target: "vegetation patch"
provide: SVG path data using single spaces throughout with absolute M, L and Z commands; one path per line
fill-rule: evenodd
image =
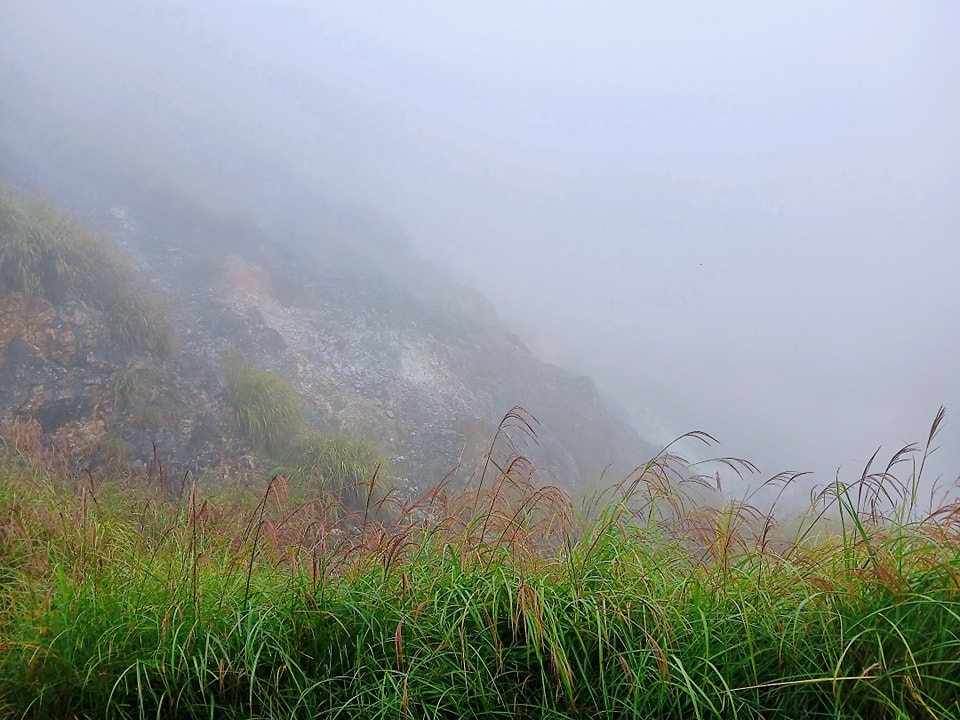
M 388 491 L 386 458 L 371 441 L 339 434 L 327 435 L 307 431 L 301 398 L 291 384 L 278 374 L 256 368 L 244 363 L 236 353 L 229 353 L 223 359 L 222 365 L 239 430 L 258 448 L 274 458 L 273 475 L 283 474 L 289 491 L 300 500 L 315 500 L 352 510 L 380 502 Z
M 119 407 L 140 401 L 152 399 L 159 390 L 160 378 L 156 368 L 144 367 L 135 364 L 129 364 L 116 373 L 110 386 L 114 407 Z
M 386 459 L 374 444 L 367 440 L 341 435 L 323 435 L 313 433 L 303 436 L 281 453 L 276 473 L 282 473 L 293 489 L 305 497 L 334 497 L 347 508 L 353 509 L 362 508 L 368 501 L 377 502 L 383 497 L 388 472 Z
M 175 339 L 173 329 L 160 298 L 140 287 L 132 266 L 120 258 L 115 249 L 103 238 L 81 224 L 65 217 L 51 205 L 32 198 L 18 196 L 6 188 L 0 186 L 0 293 L 19 291 L 58 301 L 68 297 L 75 297 L 103 312 L 114 339 L 125 346 L 147 350 L 164 357 L 172 351 Z
M 239 429 L 259 448 L 273 454 L 281 452 L 298 438 L 303 431 L 305 421 L 301 398 L 291 384 L 278 374 L 252 367 L 243 362 L 237 354 L 231 353 L 224 357 L 222 365 L 227 384 L 231 404 L 234 410 Z

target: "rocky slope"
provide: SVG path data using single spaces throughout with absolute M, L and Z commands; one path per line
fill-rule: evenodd
M 222 356 L 233 350 L 251 365 L 283 375 L 301 394 L 310 424 L 320 431 L 371 438 L 391 459 L 392 472 L 411 490 L 438 480 L 459 463 L 464 481 L 489 445 L 501 417 L 517 404 L 539 419 L 538 441 L 523 446 L 548 481 L 572 484 L 597 480 L 608 465 L 621 474 L 649 457 L 652 451 L 601 399 L 592 382 L 536 359 L 517 337 L 505 331 L 487 300 L 447 279 L 439 269 L 407 255 L 400 233 L 363 209 L 317 205 L 284 226 L 283 209 L 272 205 L 270 222 L 209 210 L 176 193 L 127 183 L 73 185 L 60 174 L 58 185 L 45 185 L 43 175 L 33 173 L 28 183 L 48 190 L 121 248 L 132 260 L 143 283 L 164 297 L 176 330 L 176 350 L 167 358 L 123 347 L 113 340 L 104 314 L 75 297 L 54 302 L 16 292 L 0 296 L 0 416 L 36 418 L 51 439 L 71 449 L 79 466 L 105 464 L 122 457 L 147 471 L 158 458 L 169 470 L 221 477 L 248 467 L 267 469 L 269 462 L 252 452 L 237 431 L 221 371 Z M 7 159 L 6 172 L 23 166 Z

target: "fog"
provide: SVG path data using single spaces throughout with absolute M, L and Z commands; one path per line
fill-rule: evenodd
M 953 2 L 657 3 L 326 3 L 255 0 L 46 2 L 7 0 L 0 11 L 0 70 L 6 118 L 20 118 L 6 144 L 58 142 L 48 152 L 70 152 L 91 171 L 141 172 L 277 228 L 308 197 L 369 206 L 402 228 L 413 252 L 438 262 L 466 284 L 481 289 L 540 355 L 587 374 L 633 413 L 640 433 L 657 444 L 688 430 L 702 429 L 722 440 L 721 452 L 750 458 L 768 475 L 783 469 L 812 470 L 821 484 L 840 473 L 851 480 L 879 445 L 887 456 L 906 441 L 923 440 L 940 404 L 948 410 L 935 470 L 953 478 L 960 470 L 960 377 L 957 373 L 960 246 L 960 7 Z

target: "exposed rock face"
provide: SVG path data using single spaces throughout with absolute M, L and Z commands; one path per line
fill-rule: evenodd
M 101 382 L 108 364 L 102 357 L 101 347 L 104 340 L 102 322 L 97 313 L 72 300 L 55 307 L 42 299 L 13 292 L 3 298 L 0 310 L 0 375 L 5 379 L 0 388 L 0 402 L 5 407 L 16 408 L 17 413 L 34 417 L 50 433 L 69 423 L 79 421 L 93 414 L 97 403 L 89 388 Z
M 177 468 L 196 472 L 214 468 L 244 453 L 232 430 L 221 431 L 229 422 L 229 412 L 223 401 L 215 370 L 185 355 L 167 363 L 116 345 L 101 313 L 72 298 L 59 305 L 17 292 L 0 296 L 0 406 L 6 416 L 35 418 L 51 443 L 78 463 L 75 469 L 137 459 L 144 469 L 154 458 L 154 446 L 160 461 L 175 461 Z
M 540 419 L 539 443 L 523 447 L 549 480 L 571 484 L 597 479 L 608 464 L 623 473 L 649 457 L 651 448 L 603 404 L 593 383 L 535 359 L 518 339 L 498 326 L 495 314 L 482 299 L 444 279 L 437 269 L 408 257 L 401 241 L 381 238 L 383 225 L 357 221 L 357 212 L 324 215 L 309 228 L 282 239 L 251 224 L 219 218 L 167 199 L 160 203 L 131 195 L 126 205 L 88 197 L 84 203 L 98 228 L 130 253 L 143 276 L 166 297 L 180 338 L 177 353 L 165 361 L 120 349 L 110 338 L 102 316 L 74 298 L 59 305 L 15 293 L 0 297 L 0 414 L 37 417 L 44 429 L 72 447 L 101 448 L 82 457 L 103 459 L 104 437 L 147 465 L 153 458 L 153 447 L 172 470 L 221 474 L 246 458 L 246 447 L 237 435 L 220 370 L 222 354 L 235 350 L 251 365 L 283 374 L 302 394 L 310 421 L 317 429 L 370 437 L 393 458 L 394 471 L 414 488 L 438 481 L 462 459 L 465 476 L 489 445 L 501 417 L 516 404 Z M 378 232 L 365 237 L 365 226 Z

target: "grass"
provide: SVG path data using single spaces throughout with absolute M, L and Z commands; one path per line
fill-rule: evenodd
M 109 388 L 113 402 L 114 408 L 121 407 L 140 401 L 151 399 L 160 390 L 160 379 L 156 368 L 142 367 L 135 363 L 129 363 L 115 374 Z
M 453 494 L 443 482 L 419 498 L 383 497 L 398 507 L 395 522 L 295 499 L 284 475 L 265 480 L 252 501 L 190 485 L 179 503 L 117 482 L 70 479 L 51 465 L 26 424 L 3 428 L 7 455 L 0 471 L 0 715 L 12 717 L 346 718 L 954 718 L 960 715 L 960 505 L 921 512 L 914 499 L 927 450 L 908 448 L 883 469 L 823 488 L 790 536 L 746 501 L 702 505 L 706 485 L 668 450 L 581 508 L 557 489 L 540 487 L 528 462 L 496 446 L 473 490 Z M 921 461 L 902 482 L 895 475 L 918 455 Z M 827 520 L 837 533 L 816 535 Z
M 279 375 L 247 365 L 233 352 L 223 358 L 222 366 L 228 389 L 230 401 L 234 409 L 239 429 L 260 449 L 273 453 L 281 452 L 304 431 L 304 416 L 301 399 L 292 385 Z
M 300 398 L 293 386 L 280 375 L 248 365 L 234 352 L 223 357 L 222 367 L 239 429 L 257 448 L 275 457 L 273 474 L 283 474 L 296 499 L 320 501 L 332 507 L 331 503 L 356 511 L 369 502 L 379 503 L 384 498 L 384 479 L 387 475 L 386 460 L 376 446 L 368 440 L 341 435 L 325 435 L 308 431 Z
M 75 297 L 101 311 L 114 340 L 127 347 L 149 351 L 163 357 L 171 353 L 175 344 L 175 336 L 163 303 L 158 296 L 138 286 L 139 281 L 133 269 L 107 241 L 83 225 L 66 217 L 50 205 L 34 198 L 20 196 L 0 185 L 0 293 L 21 292 L 57 301 Z
M 309 432 L 283 450 L 273 474 L 282 474 L 301 497 L 336 498 L 338 502 L 353 510 L 362 508 L 367 499 L 372 482 L 387 475 L 386 460 L 374 444 L 365 439 L 339 435 L 324 435 Z M 382 499 L 381 493 L 374 501 Z

